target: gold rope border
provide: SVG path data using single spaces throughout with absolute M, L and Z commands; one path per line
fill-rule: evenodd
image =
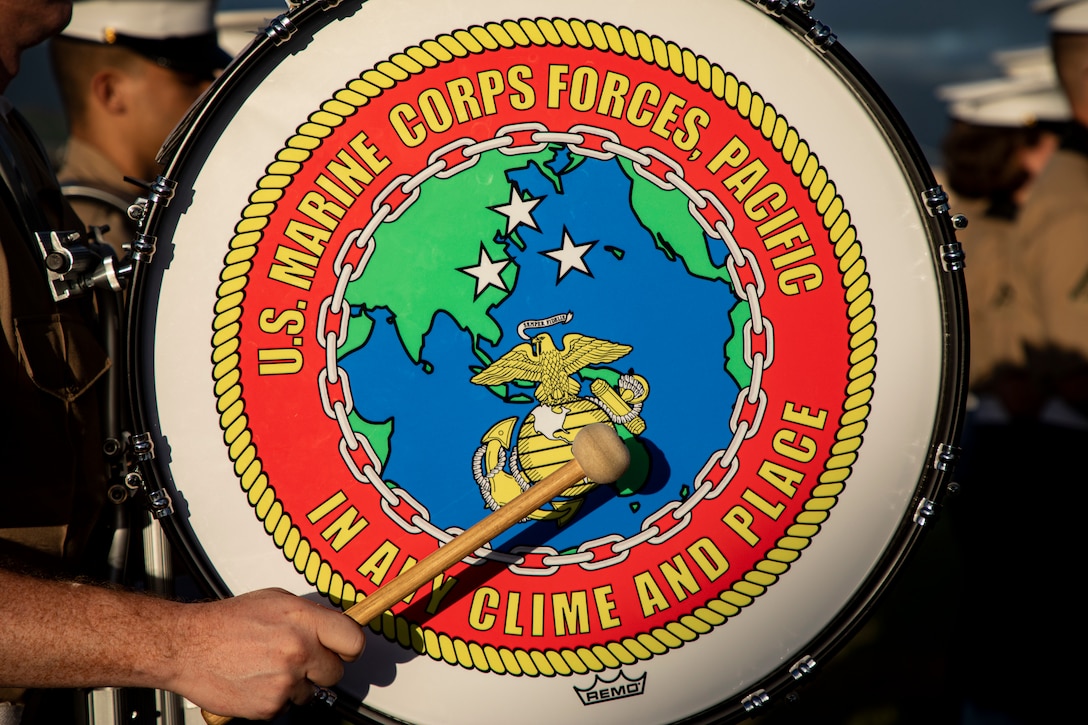
M 865 432 L 874 379 L 876 341 L 873 302 L 865 260 L 848 212 L 826 170 L 792 126 L 744 82 L 689 50 L 643 32 L 592 21 L 537 18 L 488 23 L 440 36 L 391 57 L 351 82 L 309 116 L 268 167 L 236 226 L 218 289 L 215 310 L 212 359 L 220 423 L 236 473 L 266 531 L 301 575 L 334 603 L 347 607 L 361 598 L 355 587 L 323 560 L 289 518 L 261 466 L 245 414 L 238 366 L 241 306 L 252 259 L 275 205 L 307 159 L 345 118 L 397 83 L 447 61 L 502 48 L 537 46 L 570 46 L 625 54 L 687 78 L 718 97 L 761 132 L 799 177 L 828 228 L 843 279 L 851 333 L 847 398 L 829 460 L 802 512 L 770 552 L 725 593 L 678 620 L 637 636 L 587 648 L 552 650 L 511 649 L 463 641 L 386 612 L 370 625 L 373 630 L 435 660 L 497 674 L 548 676 L 593 673 L 649 659 L 700 637 L 739 613 L 778 579 L 816 535 L 844 488 Z

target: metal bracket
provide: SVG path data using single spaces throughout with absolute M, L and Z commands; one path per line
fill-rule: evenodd
M 925 190 L 921 193 L 921 197 L 928 213 L 932 218 L 942 214 L 948 214 L 950 210 L 948 194 L 938 185 Z
M 810 656 L 806 655 L 789 669 L 789 673 L 795 680 L 799 680 L 813 672 L 816 667 L 816 661 Z
M 271 21 L 264 31 L 264 33 L 275 45 L 281 45 L 293 36 L 296 32 L 297 28 L 287 14 L 282 14 Z
M 174 197 L 178 182 L 165 176 L 160 175 L 151 185 L 148 190 L 148 201 L 154 205 L 168 206 Z
M 913 520 L 915 524 L 921 527 L 926 526 L 931 519 L 935 516 L 937 507 L 936 502 L 930 499 L 924 499 L 921 500 L 916 508 Z
M 127 207 L 126 213 L 129 218 L 136 223 L 138 227 L 142 227 L 146 218 L 147 213 L 148 199 L 145 197 L 138 197 L 132 204 Z
M 781 15 L 789 6 L 794 3 L 790 0 L 755 0 L 756 4 L 762 8 L 767 13 L 776 17 Z
M 948 444 L 943 443 L 938 446 L 934 456 L 933 466 L 937 471 L 947 472 L 953 470 L 960 457 L 961 452 L 961 448 Z
M 961 243 L 957 242 L 951 242 L 940 247 L 940 252 L 942 267 L 946 272 L 956 272 L 965 269 L 966 256 Z
M 937 185 L 922 192 L 921 197 L 924 205 L 929 216 L 935 218 L 940 215 L 949 216 L 954 229 L 964 229 L 967 225 L 967 219 L 962 215 L 951 216 L 948 196 L 941 186 Z M 951 242 L 940 247 L 940 257 L 943 270 L 947 272 L 955 272 L 963 270 L 965 266 L 966 256 L 962 246 L 959 242 Z
M 155 457 L 154 448 L 154 442 L 149 431 L 131 435 L 132 452 L 138 464 L 126 475 L 125 483 L 131 490 L 142 490 L 146 496 L 151 513 L 155 519 L 161 519 L 172 515 L 174 511 L 169 493 L 164 488 L 150 489 L 148 483 L 139 470 L 139 464 L 149 462 Z
M 740 701 L 744 708 L 745 712 L 750 713 L 764 706 L 771 700 L 765 689 L 759 689 L 745 697 Z
M 813 25 L 806 34 L 806 39 L 815 49 L 823 51 L 837 43 L 837 36 L 831 31 L 830 27 L 818 21 L 814 21 Z
M 149 262 L 154 254 L 157 241 L 157 236 L 147 234 L 143 230 L 150 205 L 168 206 L 173 198 L 177 187 L 177 182 L 164 176 L 159 176 L 150 186 L 147 198 L 142 198 L 134 205 L 139 207 L 138 213 L 140 217 L 140 230 L 137 234 L 132 245 L 131 257 L 134 262 Z M 130 206 L 130 217 L 134 211 Z
M 133 434 L 131 438 L 132 451 L 139 462 L 147 462 L 155 458 L 154 443 L 149 432 L 143 432 L 145 433 Z
M 322 687 L 315 687 L 314 694 L 314 701 L 330 708 L 334 706 L 337 700 L 337 694 L 330 689 Z
M 96 242 L 88 242 L 85 233 L 74 231 L 51 231 L 47 232 L 35 232 L 35 238 L 46 268 L 48 282 L 53 299 L 60 302 L 95 288 L 109 289 L 119 293 L 123 288 L 121 280 L 125 273 L 125 269 L 118 269 L 112 249 Z

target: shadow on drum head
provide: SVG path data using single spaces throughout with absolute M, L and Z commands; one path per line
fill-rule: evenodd
M 338 688 L 345 688 L 361 700 L 365 700 L 371 686 L 387 687 L 397 679 L 397 666 L 408 662 L 422 655 L 413 650 L 388 640 L 384 635 L 374 632 L 369 626 L 363 625 L 367 636 L 366 646 L 359 660 L 346 667 L 344 676 Z M 496 564 L 486 566 L 475 566 L 464 569 L 458 576 L 459 586 L 442 601 L 445 609 L 473 593 L 507 567 Z M 415 626 L 425 626 L 431 617 L 425 610 L 430 596 L 425 594 L 414 598 L 411 604 L 396 615 L 410 621 Z M 537 546 L 546 545 L 549 533 L 556 529 L 553 521 L 533 521 L 526 527 L 525 538 Z M 328 605 L 325 597 L 315 592 L 304 596 L 309 600 Z M 606 500 L 605 495 L 598 497 L 598 506 Z M 598 490 L 608 491 L 608 486 L 602 486 Z
M 346 666 L 344 676 L 340 684 L 353 698 L 366 699 L 371 687 L 385 687 L 390 685 L 396 680 L 398 665 L 404 664 L 422 655 L 387 640 L 366 627 L 367 634 L 366 647 L 359 660 Z
M 643 497 L 660 492 L 671 482 L 672 470 L 665 455 L 649 436 L 640 436 L 636 444 L 633 439 L 623 441 L 630 452 L 632 464 L 624 476 L 630 474 L 636 479 L 645 475 L 645 480 L 635 492 L 622 496 L 617 493 L 622 487 L 624 479 L 621 475 L 619 482 L 596 486 L 583 497 L 573 520 L 590 515 L 595 510 L 607 504 L 610 500 L 615 499 L 634 510 L 638 510 L 642 506 Z M 537 538 L 543 530 L 536 526 L 527 526 L 513 536 L 502 546 L 506 550 L 520 546 L 534 547 L 546 543 L 547 532 L 544 532 L 544 540 Z M 640 458 L 639 447 L 645 451 L 644 471 L 634 464 Z
M 371 686 L 386 687 L 395 680 L 397 665 L 407 662 L 419 656 L 416 652 L 389 641 L 384 637 L 364 625 L 363 629 L 366 634 L 366 644 L 363 652 L 358 661 L 346 665 L 344 677 L 339 686 L 352 693 L 352 697 L 365 698 Z M 330 606 L 326 597 L 316 592 L 312 592 L 301 596 L 306 599 L 324 606 Z

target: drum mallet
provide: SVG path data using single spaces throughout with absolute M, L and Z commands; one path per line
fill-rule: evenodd
M 626 471 L 630 460 L 629 451 L 610 425 L 601 422 L 584 426 L 575 436 L 572 446 L 573 458 L 563 466 L 424 558 L 417 564 L 345 611 L 346 615 L 364 626 L 401 600 L 412 594 L 436 576 L 474 552 L 482 546 L 572 486 L 587 478 L 596 483 L 613 483 Z M 217 715 L 201 710 L 207 725 L 221 725 L 230 721 L 231 717 Z

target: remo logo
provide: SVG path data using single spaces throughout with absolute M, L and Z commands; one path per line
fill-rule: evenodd
M 211 334 L 215 392 L 224 440 L 240 485 L 221 495 L 246 498 L 276 548 L 317 591 L 347 608 L 570 460 L 573 435 L 591 422 L 612 425 L 632 454 L 630 470 L 613 485 L 584 480 L 490 543 L 484 555 L 461 562 L 371 624 L 376 636 L 451 665 L 508 676 L 582 674 L 659 658 L 744 617 L 797 563 L 835 511 L 866 429 L 876 361 L 874 310 L 866 264 L 846 203 L 802 134 L 745 80 L 668 39 L 607 23 L 569 18 L 498 21 L 419 41 L 359 74 L 306 116 L 267 165 L 240 212 L 223 261 Z

